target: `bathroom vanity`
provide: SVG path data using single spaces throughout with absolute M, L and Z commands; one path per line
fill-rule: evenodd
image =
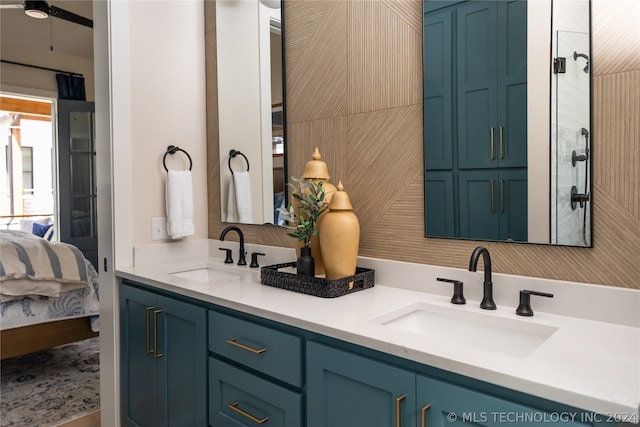
M 168 245 L 157 245 L 152 256 L 136 256 L 136 260 L 154 259 L 156 263 L 120 269 L 120 312 L 121 420 L 123 425 L 224 425 L 337 426 L 553 425 L 582 426 L 615 425 L 617 421 L 637 422 L 640 399 L 640 327 L 636 319 L 640 295 L 637 291 L 501 275 L 495 275 L 497 310 L 480 310 L 478 297 L 482 274 L 455 269 L 362 258 L 358 264 L 377 270 L 375 287 L 334 299 L 324 299 L 261 285 L 259 269 L 225 264 L 218 247 L 236 245 L 232 242 L 208 241 L 210 258 L 176 260 Z M 533 299 L 533 318 L 515 315 L 520 287 L 557 292 L 554 300 Z M 290 260 L 293 250 L 248 244 L 247 250 L 266 253 L 262 266 Z M 465 281 L 466 305 L 451 305 L 452 286 L 435 281 L 435 275 Z M 576 310 L 575 304 L 594 299 L 597 292 L 602 297 L 596 303 L 617 307 L 615 317 L 605 318 L 610 309 L 592 310 L 593 319 Z M 584 295 L 567 298 L 575 289 L 583 289 Z M 566 314 L 557 313 L 565 305 L 574 305 Z

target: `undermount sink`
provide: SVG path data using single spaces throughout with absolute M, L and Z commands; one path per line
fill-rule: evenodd
M 168 273 L 173 276 L 199 282 L 212 283 L 220 283 L 240 280 L 244 275 L 210 267 L 199 268 L 179 271 L 178 272 Z
M 372 319 L 372 322 L 410 333 L 420 335 L 429 340 L 446 340 L 511 356 L 524 357 L 537 348 L 556 332 L 558 328 L 547 325 L 496 316 L 491 313 L 479 313 L 457 308 L 439 306 L 420 302 L 414 303 L 394 311 Z

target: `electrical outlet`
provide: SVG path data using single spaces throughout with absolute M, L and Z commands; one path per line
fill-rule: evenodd
M 151 240 L 162 240 L 169 239 L 169 236 L 167 232 L 167 221 L 166 217 L 152 217 L 152 225 Z

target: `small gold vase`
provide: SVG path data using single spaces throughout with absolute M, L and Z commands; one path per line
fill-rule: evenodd
M 360 227 L 358 218 L 352 211 L 352 206 L 348 195 L 344 190 L 340 181 L 329 205 L 329 211 L 323 214 L 322 230 L 319 236 L 326 279 L 337 279 L 350 276 L 355 274 L 359 247 Z
M 330 203 L 333 195 L 337 190 L 335 186 L 328 181 L 330 177 L 327 164 L 321 160 L 321 155 L 317 146 L 312 155 L 312 159 L 306 163 L 302 178 L 311 180 L 315 186 L 321 181 L 325 194 L 325 202 Z M 321 275 L 325 274 L 324 266 L 320 242 L 318 236 L 311 236 L 310 245 L 315 263 L 315 275 Z M 316 229 L 320 234 L 323 226 L 323 219 L 327 212 L 324 212 L 318 219 L 316 223 Z M 298 241 L 296 249 L 297 251 L 297 256 L 300 256 L 300 247 L 304 244 Z M 292 197 L 292 204 L 297 212 L 299 205 Z

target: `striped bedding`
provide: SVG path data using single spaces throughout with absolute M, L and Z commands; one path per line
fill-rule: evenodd
M 4 330 L 12 328 L 57 320 L 81 317 L 88 317 L 92 328 L 96 333 L 99 329 L 98 315 L 99 311 L 99 301 L 98 274 L 92 265 L 75 246 L 57 242 L 51 242 L 28 233 L 14 230 L 0 230 L 0 329 Z
M 76 289 L 89 287 L 88 273 L 83 255 L 76 247 L 65 243 L 51 242 L 31 234 L 15 230 L 0 230 L 0 292 L 3 301 L 18 296 L 37 295 L 57 297 L 61 293 Z

